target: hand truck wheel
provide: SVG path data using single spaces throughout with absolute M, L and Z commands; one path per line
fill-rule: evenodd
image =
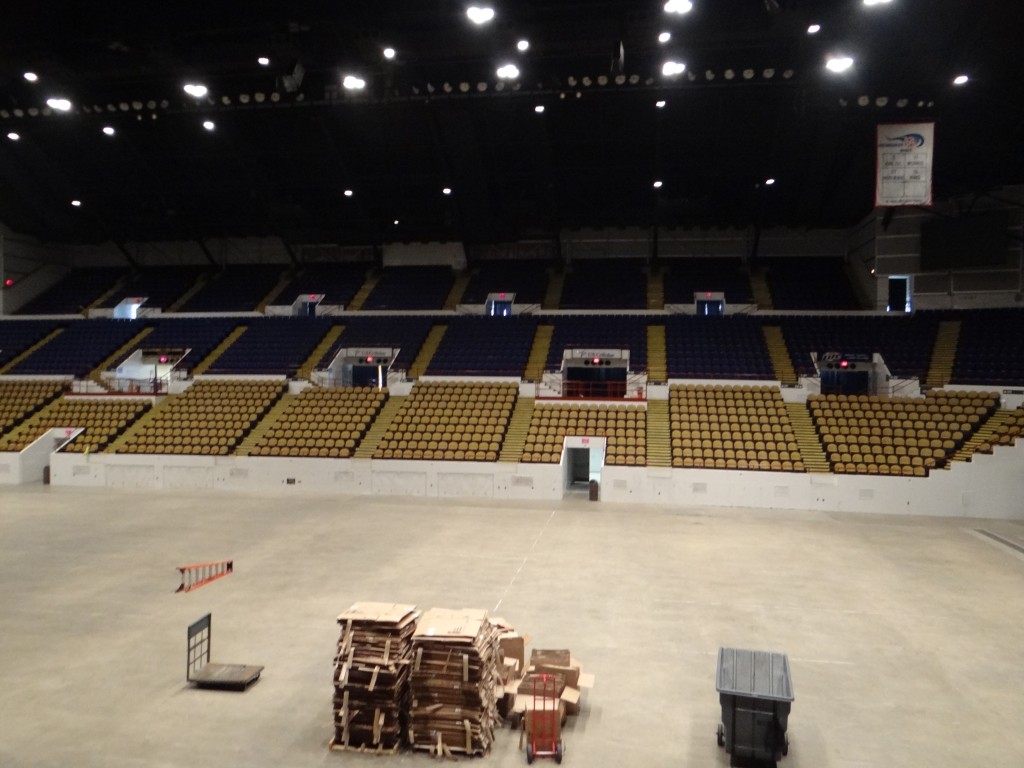
M 563 744 L 561 740 L 556 743 L 555 755 L 554 759 L 557 764 L 561 764 L 563 756 Z
M 534 749 L 532 743 L 527 743 L 526 750 L 526 759 L 528 764 L 533 764 L 535 758 Z

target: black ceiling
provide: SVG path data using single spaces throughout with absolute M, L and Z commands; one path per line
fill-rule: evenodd
M 697 0 L 687 16 L 666 15 L 663 0 L 495 2 L 496 20 L 482 28 L 468 23 L 463 2 L 448 0 L 379 0 L 317 4 L 261 3 L 27 3 L 5 9 L 0 39 L 0 219 L 14 230 L 53 240 L 84 242 L 279 235 L 291 242 L 366 243 L 402 239 L 510 240 L 550 236 L 563 227 L 599 225 L 744 226 L 753 224 L 825 227 L 850 225 L 870 210 L 873 201 L 873 136 L 877 122 L 936 121 L 935 193 L 941 198 L 1024 181 L 1024 11 L 1019 0 L 900 0 L 870 9 L 857 0 Z M 842 76 L 825 72 L 823 59 L 831 51 L 850 52 L 857 64 Z M 41 114 L 47 97 L 66 96 L 74 105 L 70 114 Z M 498 92 L 496 68 L 516 61 L 522 75 Z M 686 74 L 663 78 L 660 64 L 669 57 L 687 63 Z M 207 84 L 211 93 L 198 102 L 181 90 L 189 80 Z M 364 92 L 340 88 L 346 72 L 366 79 Z M 285 87 L 297 61 L 305 73 L 297 91 Z M 972 79 L 960 88 L 950 81 L 963 71 Z M 520 37 L 532 43 L 525 55 L 515 50 Z M 380 55 L 386 45 L 398 50 L 393 62 Z M 22 77 L 27 69 L 40 74 L 34 85 Z M 667 45 L 656 40 L 663 29 L 673 33 Z M 817 36 L 805 32 L 810 23 L 822 24 Z

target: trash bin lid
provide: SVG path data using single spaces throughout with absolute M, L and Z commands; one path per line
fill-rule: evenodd
M 787 654 L 722 647 L 719 650 L 716 686 L 719 693 L 747 696 L 754 698 L 792 702 L 794 698 L 788 658 Z

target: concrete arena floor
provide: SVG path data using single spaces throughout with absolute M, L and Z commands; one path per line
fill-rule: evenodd
M 790 768 L 878 768 L 1024 765 L 1024 646 L 1019 639 L 1024 602 L 1024 556 L 969 531 L 979 527 L 1024 544 L 1021 523 L 603 505 L 574 500 L 552 506 L 286 494 L 200 494 L 73 490 L 40 487 L 0 491 L 0 766 L 243 766 L 431 765 L 422 752 L 383 759 L 332 752 L 331 659 L 339 631 L 334 617 L 356 599 L 495 609 L 545 647 L 569 647 L 598 680 L 566 735 L 566 764 L 581 766 L 726 766 L 729 758 L 714 743 L 719 710 L 714 680 L 716 650 L 721 644 L 780 650 L 790 654 L 796 698 L 790 720 Z M 214 614 L 214 661 L 265 664 L 264 677 L 245 694 L 191 690 L 184 682 L 185 626 L 209 610 Z M 236 573 L 193 592 L 175 595 L 179 563 L 233 557 Z M 525 765 L 514 733 L 503 729 L 484 765 Z

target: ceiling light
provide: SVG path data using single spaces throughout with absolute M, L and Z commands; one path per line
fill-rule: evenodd
M 667 61 L 663 64 L 662 71 L 663 76 L 673 76 L 681 74 L 685 71 L 686 66 L 684 63 L 672 61 Z
M 775 68 L 767 68 L 763 70 L 762 74 L 765 79 L 769 79 L 773 78 L 776 72 Z
M 664 9 L 666 13 L 684 14 L 690 12 L 694 6 L 691 0 L 669 0 L 664 4 Z
M 705 75 L 706 80 L 711 81 L 715 79 L 715 75 L 714 71 L 710 70 L 706 70 Z
M 352 197 L 354 193 L 353 190 L 349 189 L 345 189 L 343 193 L 345 197 Z
M 467 17 L 474 23 L 478 25 L 484 24 L 492 20 L 495 15 L 494 9 L 490 7 L 469 6 L 466 11 Z
M 24 112 L 21 108 L 16 108 L 12 111 L 16 118 L 17 117 L 23 117 L 25 113 Z
M 520 39 L 517 43 L 517 49 L 521 52 L 525 52 L 529 49 L 530 45 L 529 41 L 525 39 Z
M 30 71 L 26 71 L 23 75 L 24 79 L 29 82 L 37 82 L 39 78 L 37 74 Z
M 365 88 L 366 83 L 364 79 L 351 75 L 346 75 L 343 80 L 343 87 L 349 90 L 360 90 Z
M 589 87 L 593 84 L 593 80 L 588 76 L 584 76 L 582 79 L 582 83 L 585 87 Z
M 395 219 L 393 223 L 396 226 L 398 226 L 400 222 L 399 223 L 399 219 Z
M 857 102 L 858 106 L 864 107 L 870 104 L 870 100 L 869 96 L 865 95 L 858 96 Z
M 665 107 L 666 105 L 666 101 L 664 100 L 658 100 L 655 105 L 658 109 Z
M 513 64 L 509 63 L 502 66 L 497 69 L 497 77 L 504 79 L 514 79 L 518 77 L 520 73 L 519 69 Z
M 7 138 L 12 141 L 16 141 L 20 140 L 20 135 L 16 132 L 11 132 L 7 133 Z
M 57 111 L 65 112 L 69 111 L 73 106 L 69 100 L 62 98 L 51 98 L 46 100 L 46 105 Z
M 195 98 L 201 98 L 207 95 L 208 89 L 205 85 L 194 83 L 188 83 L 183 88 L 185 93 Z
M 748 68 L 744 70 L 742 74 L 744 79 L 749 80 L 753 78 L 755 73 L 753 69 Z
M 954 78 L 953 83 L 956 85 L 961 85 L 965 84 L 969 81 L 969 77 L 965 74 L 961 74 Z
M 226 95 L 223 95 L 221 100 L 223 105 L 227 106 L 231 104 L 232 100 L 230 96 Z
M 148 110 L 155 110 L 157 106 L 157 104 L 155 100 L 150 100 L 145 103 Z M 99 111 L 98 108 L 97 111 Z
M 215 124 L 212 120 L 207 120 L 202 123 L 203 128 L 209 131 L 213 131 L 215 128 Z
M 280 93 L 276 92 L 272 92 L 270 96 L 270 100 L 275 103 L 279 102 L 280 98 L 281 98 Z
M 137 111 L 141 111 L 144 104 L 140 101 L 133 101 L 132 104 L 132 108 Z
M 653 186 L 655 189 L 659 189 L 663 186 L 663 182 L 661 180 L 657 180 L 653 182 Z
M 108 136 L 114 136 L 116 132 L 112 126 L 105 126 L 101 129 L 103 133 Z
M 815 23 L 808 26 L 807 30 L 807 34 L 812 34 L 810 35 L 817 34 L 821 29 L 821 25 Z
M 258 103 L 263 103 L 266 97 L 264 93 L 260 92 L 256 92 L 254 95 L 254 100 Z
M 240 103 L 244 104 L 248 104 L 252 98 L 248 94 L 244 93 L 239 95 L 239 99 Z
M 893 0 L 863 0 L 863 4 L 866 6 L 873 6 L 887 4 Z
M 30 117 L 34 117 L 39 115 L 40 111 L 37 107 L 31 107 L 26 111 Z M 52 110 L 48 109 L 44 109 L 43 112 L 47 115 L 52 114 Z
M 735 75 L 735 71 L 731 68 L 727 68 L 724 73 L 725 80 L 730 80 L 734 79 Z
M 119 102 L 118 106 L 120 110 L 125 112 L 129 111 L 130 107 L 130 105 L 126 102 Z
M 446 187 L 442 189 L 442 194 L 447 196 L 451 195 L 452 191 L 450 187 Z
M 783 71 L 783 78 L 788 80 L 788 79 L 792 78 L 794 74 L 794 70 L 790 69 L 787 69 Z
M 599 86 L 603 86 L 607 85 L 608 81 L 608 77 L 605 75 L 601 75 L 597 77 L 597 82 Z
M 633 85 L 636 85 L 640 80 L 639 75 L 635 74 L 633 74 L 629 76 L 629 83 Z
M 390 47 L 385 47 L 382 52 L 385 59 L 391 60 L 395 58 L 396 52 L 394 48 Z
M 82 204 L 80 200 L 74 199 L 69 203 L 74 207 L 81 207 Z
M 885 96 L 881 96 L 876 98 L 875 102 L 876 106 L 880 107 L 884 107 L 889 103 L 889 98 Z
M 826 68 L 833 73 L 841 73 L 851 68 L 854 63 L 854 58 L 847 56 L 840 56 L 836 57 L 830 57 L 826 62 Z
M 765 185 L 769 186 L 774 185 L 776 180 L 773 178 L 769 178 L 765 180 Z
M 478 92 L 485 92 L 488 88 L 488 83 L 481 81 L 478 82 L 476 87 Z
M 265 67 L 270 65 L 270 61 L 269 57 L 262 56 L 257 59 L 258 64 Z
M 626 81 L 626 76 L 622 74 L 618 74 L 613 81 L 618 85 L 623 85 Z
M 671 33 L 667 31 L 662 31 L 658 36 L 658 42 L 663 44 L 669 42 L 671 39 Z
M 460 82 L 459 87 L 460 92 L 465 93 L 469 92 L 470 88 L 470 83 L 462 81 L 464 82 Z
M 537 105 L 534 107 L 534 111 L 539 114 L 542 114 L 545 110 L 545 106 L 543 105 Z
M 0 109 L 0 118 L 7 119 L 10 117 L 10 113 L 8 111 L 4 109 Z

